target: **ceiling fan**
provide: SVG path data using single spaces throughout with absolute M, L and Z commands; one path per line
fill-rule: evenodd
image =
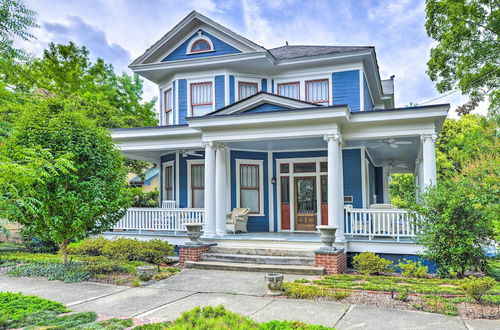
M 393 168 L 408 168 L 408 165 L 407 165 L 403 163 L 398 163 L 400 164 L 396 163 L 393 159 L 387 164 Z
M 387 138 L 383 140 L 383 144 L 384 143 L 388 145 L 393 148 L 398 148 L 400 144 L 401 145 L 407 145 L 412 144 L 412 141 L 399 141 L 393 138 Z
M 182 155 L 185 159 L 188 156 L 203 157 L 203 155 L 199 154 L 195 151 L 190 151 L 184 150 L 182 153 Z

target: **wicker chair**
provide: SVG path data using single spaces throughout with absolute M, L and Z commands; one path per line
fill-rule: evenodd
M 237 232 L 247 232 L 248 215 L 251 209 L 247 208 L 234 208 L 231 212 L 227 214 L 226 221 L 226 228 L 228 232 L 236 233 Z

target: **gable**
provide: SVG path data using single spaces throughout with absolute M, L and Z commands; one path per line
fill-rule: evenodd
M 292 109 L 289 107 L 287 107 L 270 103 L 265 103 L 263 104 L 262 104 L 244 111 L 246 113 L 255 113 L 268 111 L 287 110 Z
M 204 57 L 216 56 L 232 54 L 241 53 L 241 51 L 207 32 L 200 29 L 192 35 L 179 46 L 168 55 L 160 61 L 163 62 Z M 208 38 L 212 41 L 213 45 L 214 51 L 200 53 L 188 54 L 189 50 L 188 48 L 192 40 L 198 38 L 200 31 L 203 36 Z

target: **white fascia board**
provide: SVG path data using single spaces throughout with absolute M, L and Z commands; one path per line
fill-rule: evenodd
M 427 109 L 423 108 L 412 110 L 413 109 L 396 110 L 398 109 L 392 110 L 389 109 L 385 111 L 366 111 L 362 113 L 352 113 L 350 120 L 351 123 L 357 123 L 383 121 L 404 120 L 413 119 L 436 118 L 446 118 L 449 109 L 449 105 L 442 105 L 438 106 L 431 106 Z
M 136 138 L 158 137 L 167 136 L 178 136 L 193 135 L 197 135 L 200 133 L 198 131 L 186 126 L 181 127 L 149 128 L 142 128 L 126 130 L 111 131 L 111 135 L 113 140 Z
M 379 139 L 393 137 L 395 138 L 400 137 L 411 137 L 418 136 L 421 134 L 435 134 L 436 130 L 435 124 L 432 122 L 411 122 L 398 121 L 394 122 L 376 122 L 368 124 L 358 125 L 345 125 L 342 130 L 342 136 L 347 140 Z
M 187 118 L 190 127 L 195 128 L 201 128 L 227 126 L 261 124 L 267 124 L 276 122 L 281 123 L 295 121 L 321 121 L 326 119 L 349 120 L 350 112 L 347 106 L 343 107 L 323 107 L 319 109 L 295 110 L 288 111 L 286 110 L 267 112 L 255 113 L 228 116 L 220 115 L 215 115 L 203 117 Z
M 329 54 L 313 56 L 288 59 L 279 60 L 277 63 L 277 66 L 284 66 L 300 64 L 306 63 L 317 62 L 329 61 L 337 59 L 352 58 L 358 56 L 370 55 L 372 51 L 363 50 L 355 51 L 343 53 L 335 54 Z
M 117 147 L 123 152 L 135 151 L 139 152 L 143 151 L 156 152 L 163 152 L 166 150 L 170 150 L 174 151 L 180 149 L 191 149 L 202 148 L 202 143 L 201 138 L 195 139 L 180 139 L 176 140 L 166 139 L 160 139 L 141 141 L 132 141 L 120 143 L 117 144 Z
M 270 103 L 282 106 L 289 107 L 297 109 L 307 107 L 313 107 L 315 106 L 309 103 L 296 100 L 285 99 L 282 97 L 266 94 L 259 94 L 246 100 L 238 103 L 224 110 L 217 113 L 218 115 L 235 113 L 235 112 L 247 110 L 265 103 Z

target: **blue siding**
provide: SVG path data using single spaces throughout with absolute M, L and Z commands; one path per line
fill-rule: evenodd
M 332 75 L 332 86 L 333 104 L 348 104 L 351 111 L 355 112 L 360 111 L 360 91 L 359 70 L 350 70 L 352 71 L 334 72 Z
M 197 37 L 198 33 L 196 32 L 176 49 L 163 59 L 162 62 L 195 58 L 206 57 L 239 53 L 241 53 L 241 51 L 230 45 L 213 36 L 208 33 L 201 30 L 203 35 L 209 37 L 212 41 L 215 50 L 212 52 L 192 54 L 186 54 L 188 44 L 193 38 Z
M 179 124 L 185 124 L 186 122 L 185 117 L 186 119 L 187 113 L 187 83 L 186 79 L 179 79 L 178 82 L 179 89 L 178 92 L 178 102 L 179 120 Z
M 384 199 L 383 192 L 383 179 L 384 181 L 383 174 L 383 168 L 381 167 L 375 167 L 375 192 L 377 196 L 376 202 L 378 203 L 382 203 L 384 202 L 383 197 Z
M 362 207 L 362 189 L 361 166 L 361 151 L 358 149 L 348 149 L 342 151 L 343 161 L 344 191 L 344 196 L 353 196 L 353 206 L 357 208 Z M 319 157 L 327 157 L 327 150 L 322 150 L 318 151 L 285 152 L 277 152 L 273 153 L 273 177 L 277 177 L 276 159 L 287 158 L 296 158 Z M 276 183 L 273 187 L 274 197 L 274 222 L 275 228 L 278 228 L 278 216 L 277 212 L 278 208 L 277 195 L 277 190 L 278 186 Z
M 229 78 L 229 92 L 230 104 L 234 103 L 235 101 L 235 80 L 233 75 L 230 75 Z
M 218 76 L 215 76 L 215 109 L 219 109 L 225 106 L 225 77 L 222 75 Z
M 175 170 L 176 165 L 175 162 L 176 155 L 174 154 L 170 154 L 162 156 L 161 157 L 161 165 L 159 169 L 160 176 L 159 183 L 160 200 L 163 201 L 164 199 L 163 192 L 164 194 L 163 183 L 164 185 L 163 176 L 163 163 L 171 161 L 174 161 L 174 174 L 173 183 L 174 199 L 178 200 L 177 199 L 176 192 L 177 183 L 177 179 L 175 175 L 176 171 Z
M 373 108 L 373 104 L 368 86 L 366 80 L 366 79 L 363 75 L 364 100 L 364 109 L 365 111 L 374 109 Z
M 288 110 L 290 109 L 282 106 L 269 103 L 265 103 L 260 105 L 246 111 L 244 112 L 249 113 L 253 113 L 269 111 L 274 110 Z
M 230 155 L 231 167 L 231 208 L 235 208 L 237 203 L 236 178 L 236 159 L 244 159 L 263 160 L 264 207 L 264 216 L 249 216 L 248 227 L 248 231 L 253 232 L 264 232 L 269 231 L 269 197 L 268 184 L 269 180 L 268 173 L 268 169 L 267 152 L 259 152 L 237 151 L 231 150 Z
M 199 157 L 187 155 L 187 157 L 185 157 L 181 154 L 179 158 L 179 199 L 178 203 L 180 208 L 188 208 L 188 171 L 187 160 L 195 159 L 198 160 L 203 160 L 205 157 Z M 204 151 L 199 151 L 196 151 L 196 153 L 204 155 Z
M 261 90 L 265 92 L 267 92 L 267 79 L 262 79 L 261 82 Z

